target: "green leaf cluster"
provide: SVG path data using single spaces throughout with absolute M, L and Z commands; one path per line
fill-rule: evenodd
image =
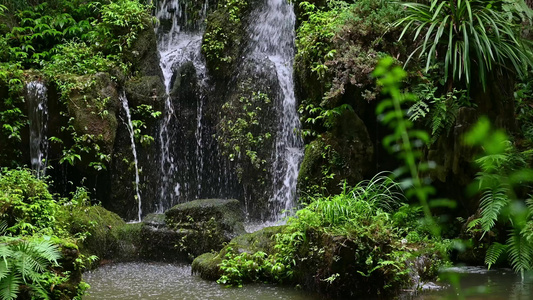
M 50 295 L 48 291 L 51 288 L 48 283 L 55 281 L 59 283 L 63 280 L 57 275 L 53 275 L 54 278 L 46 278 L 54 273 L 49 272 L 51 266 L 57 266 L 60 255 L 57 245 L 54 245 L 49 239 L 43 238 L 36 238 L 22 239 L 1 235 L 0 240 L 0 299 L 5 300 L 16 299 L 22 292 L 30 295 L 32 299 L 50 299 Z M 4 228 L 7 225 L 3 222 Z
M 491 245 L 487 251 L 485 261 L 489 268 L 496 263 L 503 253 L 507 253 L 508 259 L 514 270 L 524 275 L 524 272 L 533 269 L 533 236 L 530 231 L 533 226 L 533 200 L 530 195 L 527 200 L 521 200 L 517 191 L 525 188 L 529 191 L 533 176 L 533 170 L 529 168 L 528 163 L 533 156 L 533 152 L 529 150 L 518 152 L 512 145 L 503 130 L 493 130 L 487 118 L 482 118 L 465 137 L 465 143 L 474 146 L 481 146 L 485 153 L 475 161 L 480 169 L 477 175 L 476 180 L 471 186 L 471 192 L 475 192 L 481 195 L 479 207 L 480 217 L 471 221 L 468 225 L 470 230 L 481 229 L 484 235 L 493 231 L 499 223 L 509 228 L 506 244 L 501 244 L 496 242 Z
M 507 5 L 505 1 L 494 1 L 488 2 L 480 0 L 432 0 L 427 4 L 422 2 L 418 3 L 403 3 L 409 13 L 406 17 L 397 22 L 396 26 L 404 26 L 401 38 L 407 32 L 413 32 L 413 41 L 421 43 L 410 55 L 416 55 L 426 61 L 425 67 L 426 73 L 437 60 L 444 63 L 444 78 L 459 82 L 464 80 L 468 86 L 473 81 L 480 81 L 484 89 L 487 84 L 488 74 L 493 71 L 509 70 L 524 78 L 528 71 L 533 65 L 533 59 L 531 53 L 531 43 L 521 38 L 521 25 L 524 14 L 514 6 Z

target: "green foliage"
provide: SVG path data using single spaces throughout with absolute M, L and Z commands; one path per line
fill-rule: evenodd
M 340 240 L 357 245 L 350 257 L 356 257 L 351 263 L 358 272 L 357 276 L 368 278 L 369 282 L 386 279 L 387 283 L 383 290 L 394 289 L 407 283 L 408 262 L 418 255 L 448 250 L 428 237 L 429 230 L 425 230 L 419 221 L 421 209 L 402 204 L 404 199 L 399 185 L 384 174 L 380 174 L 370 180 L 362 182 L 353 188 L 345 187 L 341 194 L 328 197 L 307 197 L 308 203 L 287 221 L 287 228 L 275 235 L 273 250 L 267 254 L 260 251 L 253 253 L 244 252 L 238 253 L 233 248 L 228 249 L 220 265 L 222 275 L 218 282 L 222 284 L 240 286 L 246 282 L 289 282 L 300 268 L 306 269 L 307 263 L 318 264 L 314 270 L 319 274 L 316 278 L 334 287 L 340 275 L 336 274 L 325 275 L 330 269 L 319 269 L 325 258 L 338 253 L 327 247 L 335 247 Z M 320 244 L 321 237 L 334 236 L 332 244 Z M 413 251 L 414 245 L 424 245 L 420 251 Z M 332 260 L 336 262 L 342 258 L 338 257 Z M 406 240 L 409 232 L 412 237 Z M 332 250 L 334 254 L 325 254 Z M 397 213 L 392 213 L 400 207 Z
M 471 106 L 466 95 L 466 91 L 454 89 L 444 95 L 437 96 L 437 88 L 431 80 L 420 84 L 413 91 L 417 96 L 415 103 L 411 106 L 407 112 L 410 121 L 424 120 L 431 131 L 431 137 L 430 144 L 434 143 L 443 133 L 449 134 L 450 130 L 455 123 L 459 108 L 465 106 Z
M 312 199 L 307 206 L 296 213 L 300 225 L 306 224 L 311 227 L 324 227 L 329 228 L 356 226 L 362 222 L 366 222 L 371 216 L 378 215 L 383 212 L 392 212 L 394 208 L 398 207 L 402 201 L 403 195 L 398 184 L 382 174 L 379 174 L 370 180 L 361 181 L 352 190 L 348 190 L 345 185 L 344 192 L 338 195 L 324 198 Z
M 0 171 L 0 217 L 8 226 L 7 231 L 16 235 L 30 235 L 39 233 L 44 234 L 58 234 L 56 231 L 57 227 L 55 215 L 59 208 L 59 204 L 55 201 L 49 192 L 47 184 L 43 181 L 38 179 L 27 169 L 9 169 L 5 168 Z
M 137 39 L 137 34 L 146 28 L 146 20 L 150 20 L 150 13 L 149 8 L 137 1 L 133 0 L 120 0 L 118 1 L 113 1 L 108 4 L 102 6 L 101 11 L 101 23 L 98 23 L 97 28 L 98 34 L 97 41 L 106 46 L 106 50 L 111 52 L 118 53 L 132 46 L 133 42 Z
M 345 110 L 349 110 L 353 111 L 353 108 L 348 104 L 343 104 L 339 106 L 335 107 L 331 109 L 326 109 L 320 106 L 316 106 L 312 104 L 303 105 L 305 104 L 300 105 L 299 110 L 300 115 L 304 115 L 307 117 L 303 121 L 304 123 L 308 123 L 313 125 L 319 123 L 327 129 L 331 129 L 336 123 L 337 119 Z M 316 136 L 318 135 L 316 131 L 309 129 L 305 129 L 301 132 L 303 136 Z
M 24 86 L 23 81 L 23 74 L 20 62 L 13 62 L 3 63 L 0 56 L 0 86 L 8 86 L 7 95 L 0 101 L 0 138 L 4 141 L 0 145 L 0 162 L 3 165 L 16 165 L 16 160 L 21 156 L 20 149 L 20 144 L 22 139 L 21 130 L 28 124 L 27 118 L 22 109 L 24 100 L 21 96 L 21 92 Z M 0 37 L 0 49 L 4 47 Z
M 261 150 L 271 142 L 272 136 L 270 132 L 266 131 L 259 117 L 263 114 L 262 110 L 270 109 L 271 101 L 265 93 L 259 92 L 252 92 L 250 96 L 242 96 L 236 101 L 228 101 L 222 107 L 223 117 L 218 125 L 220 134 L 216 137 L 224 150 L 223 154 L 228 156 L 229 160 L 237 162 L 237 168 L 238 176 L 242 178 L 242 173 L 248 165 L 257 171 L 266 172 L 266 165 L 268 157 L 261 156 Z
M 52 78 L 60 78 L 59 76 L 66 74 L 74 74 L 79 75 L 94 74 L 98 72 L 103 72 L 108 71 L 116 65 L 116 61 L 104 56 L 101 52 L 96 52 L 95 48 L 89 46 L 84 42 L 69 41 L 65 43 L 57 45 L 53 50 L 55 54 L 51 57 L 51 61 L 45 64 L 44 71 L 46 75 Z
M 498 223 L 511 228 L 505 245 L 498 243 L 492 244 L 487 252 L 485 261 L 490 268 L 498 259 L 503 253 L 507 253 L 509 262 L 516 272 L 520 272 L 523 276 L 524 272 L 533 269 L 533 245 L 530 232 L 533 222 L 533 200 L 529 199 L 525 201 L 520 200 L 516 191 L 525 187 L 532 182 L 533 170 L 529 169 L 527 163 L 533 153 L 529 150 L 524 152 L 517 152 L 507 139 L 507 135 L 501 130 L 493 130 L 487 118 L 481 118 L 478 122 L 465 137 L 465 143 L 474 146 L 481 146 L 485 153 L 475 161 L 481 170 L 477 173 L 476 181 L 471 185 L 472 192 L 477 192 L 481 194 L 480 204 L 479 208 L 481 217 L 470 222 L 467 226 L 471 229 L 479 226 L 485 234 L 492 231 Z
M 221 277 L 216 282 L 228 286 L 242 286 L 243 282 L 272 282 L 279 283 L 292 276 L 292 271 L 289 271 L 293 265 L 286 265 L 279 252 L 273 255 L 268 255 L 264 252 L 258 251 L 252 254 L 245 252 L 238 254 L 231 248 L 230 247 L 220 265 L 222 273 Z M 302 240 L 296 240 L 291 242 L 294 245 Z M 280 249 L 282 244 L 278 244 Z
M 244 34 L 244 24 L 242 17 L 249 8 L 249 1 L 237 0 L 225 0 L 219 2 L 216 10 L 207 17 L 206 24 L 206 29 L 203 38 L 201 47 L 209 69 L 215 72 L 220 72 L 227 69 L 233 63 L 237 57 L 238 46 L 242 41 Z
M 295 58 L 298 64 L 305 65 L 307 70 L 310 70 L 315 73 L 321 78 L 323 78 L 327 69 L 325 62 L 326 56 L 330 56 L 334 54 L 331 43 L 332 38 L 335 36 L 336 30 L 340 23 L 339 17 L 342 11 L 346 10 L 347 3 L 340 1 L 328 1 L 328 8 L 320 8 L 309 2 L 304 1 L 297 4 L 303 12 L 304 22 L 298 27 L 297 32 L 296 47 L 298 51 Z
M 394 65 L 394 61 L 390 56 L 381 60 L 372 74 L 377 78 L 377 84 L 382 87 L 382 93 L 390 95 L 391 98 L 382 100 L 378 105 L 376 109 L 377 114 L 381 116 L 382 122 L 390 127 L 394 132 L 383 139 L 384 146 L 391 152 L 395 152 L 404 162 L 404 168 L 398 171 L 402 173 L 407 172 L 410 176 L 408 179 L 410 187 L 407 193 L 408 196 L 414 196 L 419 200 L 424 212 L 427 221 L 433 223 L 428 204 L 429 195 L 433 193 L 434 189 L 430 186 L 424 186 L 419 175 L 419 169 L 427 169 L 427 165 L 417 163 L 421 156 L 421 147 L 416 147 L 413 145 L 423 145 L 429 143 L 429 136 L 425 131 L 414 129 L 412 121 L 405 118 L 404 111 L 401 107 L 408 103 L 415 101 L 416 97 L 412 94 L 408 93 L 403 93 L 400 88 L 400 84 L 407 74 L 402 68 Z M 435 230 L 437 233 L 438 229 L 435 225 Z
M 59 276 L 49 272 L 49 268 L 52 264 L 57 266 L 57 261 L 60 257 L 60 253 L 58 247 L 45 238 L 38 238 L 22 239 L 2 235 L 0 238 L 0 256 L 2 259 L 0 262 L 0 299 L 5 300 L 16 299 L 19 294 L 23 290 L 30 294 L 33 299 L 49 299 L 48 287 L 46 283 L 50 281 L 49 276 Z M 6 225 L 3 221 L 4 229 Z
M 136 107 L 131 109 L 132 117 L 132 122 L 134 137 L 137 142 L 140 142 L 143 147 L 149 146 L 154 140 L 152 136 L 144 132 L 147 127 L 147 122 L 152 121 L 157 119 L 161 116 L 161 112 L 155 110 L 151 105 L 141 104 Z
M 488 74 L 493 71 L 509 70 L 522 77 L 526 76 L 528 68 L 533 66 L 530 44 L 522 40 L 520 33 L 520 24 L 522 19 L 517 17 L 515 7 L 505 5 L 505 1 L 493 1 L 489 4 L 482 0 L 447 1 L 433 0 L 428 4 L 424 3 L 403 3 L 409 14 L 395 24 L 405 26 L 402 35 L 409 31 L 414 33 L 413 40 L 422 42 L 411 54 L 426 59 L 426 73 L 435 61 L 444 62 L 445 77 L 458 81 L 465 80 L 468 88 L 470 82 L 477 79 L 486 87 Z

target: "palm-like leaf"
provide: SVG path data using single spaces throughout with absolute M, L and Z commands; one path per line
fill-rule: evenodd
M 508 249 L 508 245 L 501 244 L 496 242 L 491 245 L 487 251 L 485 259 L 485 264 L 487 264 L 489 269 L 490 269 L 492 265 L 496 263 L 498 259 L 501 255 L 504 252 Z
M 444 62 L 445 78 L 451 77 L 455 80 L 465 80 L 468 85 L 474 73 L 473 69 L 477 66 L 477 76 L 485 89 L 488 73 L 497 68 L 512 70 L 521 77 L 527 76 L 527 66 L 533 66 L 530 43 L 525 42 L 521 39 L 518 24 L 509 19 L 509 15 L 493 9 L 502 6 L 503 1 L 494 0 L 491 7 L 483 0 L 464 0 L 460 1 L 450 0 L 431 0 L 430 5 L 419 3 L 404 3 L 409 15 L 397 22 L 396 26 L 404 25 L 400 40 L 408 31 L 413 32 L 414 40 L 418 40 L 423 34 L 422 44 L 412 52 L 406 63 L 417 53 L 420 58 L 424 56 L 426 60 L 425 68 L 427 72 L 436 61 Z

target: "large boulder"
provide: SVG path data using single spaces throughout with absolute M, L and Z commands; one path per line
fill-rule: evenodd
M 240 202 L 234 199 L 201 199 L 179 204 L 173 207 L 165 212 L 167 225 L 171 228 L 191 228 L 192 230 L 205 229 L 210 226 L 214 231 L 209 241 L 205 241 L 207 245 L 211 244 L 216 245 L 224 242 L 228 242 L 233 238 L 245 232 L 243 223 L 244 216 Z M 198 254 L 210 251 L 212 249 L 208 249 Z M 219 245 L 214 248 L 221 248 Z
M 99 206 L 66 206 L 58 218 L 61 224 L 65 224 L 69 231 L 72 235 L 82 237 L 82 241 L 78 248 L 85 256 L 96 255 L 100 260 L 129 261 L 139 258 L 140 242 L 139 235 L 141 224 L 128 224 L 121 219 L 118 215 Z
M 191 260 L 203 253 L 214 251 L 218 251 L 233 238 L 245 232 L 243 224 L 244 217 L 240 203 L 236 200 L 214 199 L 202 199 L 179 204 L 166 211 L 164 215 L 149 215 L 145 218 L 143 227 L 141 231 L 141 239 L 143 244 L 140 256 L 144 259 L 170 261 Z

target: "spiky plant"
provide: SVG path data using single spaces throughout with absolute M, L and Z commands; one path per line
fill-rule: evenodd
M 397 22 L 396 26 L 404 26 L 400 39 L 408 32 L 412 32 L 415 41 L 421 39 L 421 44 L 411 53 L 409 60 L 414 54 L 425 60 L 425 72 L 438 61 L 444 63 L 445 79 L 451 78 L 455 81 L 465 80 L 468 87 L 474 76 L 486 87 L 488 74 L 494 70 L 508 69 L 522 77 L 527 75 L 528 67 L 533 66 L 530 43 L 525 42 L 520 36 L 520 18 L 513 18 L 513 11 L 519 12 L 516 7 L 507 5 L 505 1 L 497 0 L 490 3 L 482 0 L 430 0 L 428 5 L 424 2 L 418 3 L 404 3 L 408 15 Z

